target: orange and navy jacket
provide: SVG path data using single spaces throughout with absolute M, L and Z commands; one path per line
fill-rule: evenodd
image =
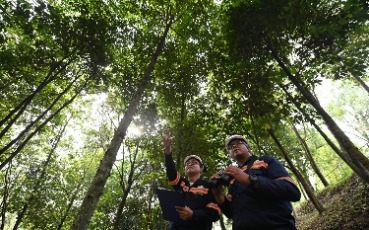
M 172 230 L 184 229 L 193 230 L 212 230 L 212 222 L 217 221 L 220 217 L 220 209 L 216 202 L 214 197 L 209 186 L 208 181 L 201 179 L 203 178 L 198 179 L 191 187 L 188 180 L 180 176 L 179 172 L 175 169 L 175 165 L 173 160 L 172 155 L 165 155 L 165 160 L 166 172 L 171 184 L 175 190 L 179 190 L 183 192 L 185 197 L 185 205 L 189 207 L 193 211 L 193 215 L 191 220 L 184 223 L 172 223 Z
M 292 206 L 290 201 L 298 201 L 301 196 L 299 189 L 289 181 L 280 178 L 291 177 L 281 163 L 274 158 L 267 156 L 263 156 L 259 158 L 248 168 L 251 157 L 240 167 L 245 173 L 257 175 L 259 180 L 257 188 L 252 187 L 241 183 L 233 179 L 230 183 L 228 190 L 228 195 L 223 203 L 220 207 L 222 211 L 228 218 L 232 218 L 233 222 L 232 225 L 233 229 L 258 229 L 289 230 L 296 229 L 294 217 L 292 215 Z

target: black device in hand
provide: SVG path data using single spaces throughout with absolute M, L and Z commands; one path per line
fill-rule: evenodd
M 222 173 L 218 179 L 214 179 L 210 180 L 209 185 L 209 187 L 214 189 L 218 187 L 220 185 L 227 186 L 229 185 L 231 180 L 234 178 L 229 175 L 225 174 Z

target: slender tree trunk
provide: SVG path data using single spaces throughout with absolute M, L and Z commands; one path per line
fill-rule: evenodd
M 297 184 L 298 182 L 298 186 L 305 200 L 309 199 L 308 198 L 305 191 L 302 186 L 300 181 L 298 179 Z
M 8 204 L 9 193 L 11 189 L 10 188 L 10 178 L 12 167 L 13 166 L 11 166 L 7 168 L 4 176 L 4 183 L 2 187 L 3 190 L 3 194 L 0 206 L 1 208 L 1 224 L 0 229 L 3 230 L 5 229 L 5 225 L 6 215 Z
M 220 219 L 219 219 L 221 230 L 227 230 L 227 228 L 225 226 L 224 220 L 224 216 L 222 215 L 220 215 Z
M 177 154 L 176 163 L 177 170 L 179 171 L 181 164 L 181 160 L 183 156 L 184 158 L 183 143 L 183 138 L 184 128 L 186 113 L 186 97 L 183 93 L 181 96 L 181 112 L 180 117 L 179 132 L 178 139 L 177 137 L 179 149 Z
M 140 101 L 145 89 L 151 78 L 152 73 L 158 57 L 164 46 L 165 40 L 172 22 L 172 17 L 167 24 L 164 33 L 160 39 L 155 52 L 152 57 L 151 61 L 145 72 L 138 89 L 132 98 L 123 117 L 118 126 L 107 150 L 101 161 L 92 183 L 85 197 L 78 213 L 74 220 L 71 230 L 83 230 L 87 229 L 91 218 L 96 207 L 98 201 L 103 192 L 104 187 L 116 158 L 117 153 L 126 134 L 127 129 L 136 113 Z
M 304 139 L 303 139 L 294 125 L 295 124 L 291 124 L 292 126 L 292 128 L 301 144 L 304 150 L 305 154 L 311 165 L 314 171 L 318 176 L 325 187 L 326 187 L 330 184 L 328 182 L 321 172 L 316 163 L 313 157 L 307 144 Z
M 80 87 L 80 88 L 75 94 L 75 95 L 66 102 L 58 109 L 52 114 L 43 122 L 30 134 L 29 134 L 23 142 L 19 144 L 19 145 L 15 151 L 7 158 L 0 164 L 0 170 L 4 168 L 16 155 L 20 152 L 32 137 L 38 132 L 51 120 L 58 114 L 66 107 L 76 99 L 74 98 L 76 98 L 87 83 L 87 80 L 84 85 Z
M 347 72 L 348 72 L 350 77 L 354 79 L 369 95 L 369 86 L 365 84 L 365 82 L 359 77 L 354 74 L 350 71 L 349 71 L 347 67 L 343 62 L 344 61 L 340 61 L 340 65 L 344 68 L 345 68 Z
M 124 193 L 119 204 L 118 210 L 117 211 L 116 218 L 114 222 L 114 226 L 113 228 L 114 230 L 118 230 L 119 228 L 119 224 L 121 221 L 123 214 L 123 210 L 125 206 L 126 201 L 129 194 L 131 188 L 131 184 L 128 184 L 127 190 Z
M 42 171 L 39 177 L 36 181 L 33 187 L 33 189 L 30 196 L 24 204 L 21 211 L 18 214 L 16 222 L 13 228 L 13 230 L 17 230 L 19 226 L 22 221 L 23 218 L 28 209 L 29 205 L 31 205 L 36 196 L 37 193 L 42 182 L 45 178 L 47 169 L 49 164 L 56 149 L 60 141 L 71 118 L 69 118 L 67 122 L 66 122 L 61 130 L 57 136 L 57 137 L 53 144 L 46 160 L 42 168 Z
M 79 191 L 82 186 L 85 176 L 85 171 L 81 180 L 74 191 L 66 210 L 61 219 L 59 224 L 58 225 L 57 230 L 61 230 L 68 215 L 70 210 L 73 206 L 74 202 L 76 199 Z
M 46 110 L 41 113 L 34 121 L 30 122 L 18 136 L 11 141 L 4 147 L 1 149 L 0 150 L 0 155 L 2 154 L 11 147 L 17 142 L 21 139 L 22 139 L 25 134 L 42 119 L 45 115 L 51 111 L 51 110 L 55 105 L 61 98 L 61 97 L 67 93 L 78 79 L 80 77 L 76 77 L 60 94 L 56 97 Z
M 301 174 L 302 177 L 306 179 L 305 180 L 307 184 L 314 193 L 315 191 L 315 189 L 310 180 L 309 177 L 306 172 L 304 172 L 300 170 L 298 170 Z
M 284 87 L 280 85 L 281 87 L 285 92 L 288 98 L 294 103 L 296 107 L 303 115 L 314 127 L 320 134 L 331 148 L 335 151 L 337 155 L 341 157 L 347 165 L 350 165 L 350 162 L 348 158 L 347 157 L 347 153 L 344 151 L 340 150 L 340 148 L 333 143 L 333 142 L 324 132 L 309 115 L 306 114 L 299 104 L 285 88 L 286 87 Z M 361 173 L 360 168 L 356 167 L 356 165 L 352 164 L 351 165 L 352 166 L 351 168 L 355 173 L 359 175 Z
M 284 157 L 287 162 L 289 167 L 294 174 L 301 183 L 308 196 L 320 214 L 321 213 L 324 211 L 324 208 L 315 195 L 314 192 L 309 185 L 305 179 L 302 175 L 293 164 L 285 150 L 275 135 L 273 130 L 271 129 L 268 130 L 268 131 L 270 135 L 276 144 L 279 148 Z
M 263 152 L 262 151 L 260 143 L 259 136 L 260 135 L 255 135 L 255 138 L 253 138 L 253 135 L 249 134 L 251 133 L 247 131 L 246 133 L 247 135 L 250 139 L 250 140 L 254 140 L 255 143 L 259 150 L 259 152 Z M 255 133 L 256 134 L 257 132 L 254 119 L 254 116 L 250 115 L 252 116 L 248 116 L 250 117 L 253 133 Z M 245 130 L 249 130 L 246 128 L 245 126 Z M 250 111 L 251 113 L 253 112 L 251 111 Z
M 71 58 L 65 63 L 57 70 L 55 69 L 65 60 L 62 60 L 58 62 L 51 65 L 48 75 L 45 78 L 32 93 L 21 102 L 12 110 L 9 113 L 5 118 L 0 121 L 0 127 L 7 123 L 7 124 L 2 130 L 0 133 L 0 139 L 5 135 L 10 128 L 17 120 L 23 113 L 27 107 L 32 101 L 35 96 L 40 92 L 42 91 L 42 89 L 54 80 L 55 80 L 58 75 L 75 59 Z M 74 52 L 71 53 L 74 54 Z
M 148 205 L 147 213 L 151 213 L 152 211 L 152 207 L 153 199 L 155 188 L 155 181 L 152 180 L 150 184 L 150 186 L 147 199 Z M 147 228 L 145 229 L 150 230 L 154 230 L 153 227 L 152 215 L 147 215 L 145 219 Z
M 359 176 L 367 183 L 369 183 L 369 159 L 355 146 L 344 132 L 340 128 L 328 113 L 324 110 L 316 99 L 313 95 L 304 85 L 304 84 L 298 76 L 292 74 L 286 66 L 273 49 L 270 50 L 273 56 L 290 80 L 297 88 L 300 92 L 305 98 L 316 110 L 319 115 L 321 115 L 327 126 L 338 142 L 341 146 L 346 152 L 343 152 L 344 160 L 352 169 L 359 168 Z
M 113 230 L 118 230 L 119 228 L 119 224 L 121 221 L 123 212 L 126 202 L 128 196 L 132 187 L 134 180 L 134 175 L 136 167 L 135 166 L 138 153 L 138 145 L 137 145 L 133 161 L 130 162 L 130 169 L 127 182 L 127 187 L 125 187 L 124 182 L 124 173 L 122 172 L 121 177 L 121 186 L 123 191 L 123 195 L 120 202 L 116 215 L 115 222 L 114 220 Z M 123 171 L 123 163 L 122 165 L 122 171 Z

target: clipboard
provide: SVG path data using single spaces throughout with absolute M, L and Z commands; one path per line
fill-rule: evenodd
M 163 215 L 163 219 L 166 220 L 177 223 L 186 224 L 186 221 L 180 218 L 179 213 L 176 211 L 175 206 L 185 206 L 185 202 L 184 195 L 180 191 L 170 190 L 162 188 L 158 188 L 156 189 L 158 196 Z

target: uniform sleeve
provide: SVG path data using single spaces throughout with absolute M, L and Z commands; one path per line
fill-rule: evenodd
M 179 190 L 181 188 L 180 185 L 181 183 L 184 179 L 180 177 L 180 175 L 178 171 L 176 170 L 174 161 L 173 160 L 172 155 L 165 155 L 165 159 L 166 173 L 171 185 L 172 185 L 175 190 Z
M 206 220 L 214 222 L 218 220 L 219 220 L 221 211 L 217 203 L 216 202 L 214 197 L 210 189 L 207 195 L 207 203 L 205 207 L 198 209 L 193 210 L 193 217 L 192 215 L 193 220 L 197 221 L 198 220 Z
M 269 197 L 291 201 L 299 201 L 301 197 L 301 194 L 299 190 L 296 186 L 289 182 L 283 179 L 272 180 L 267 178 L 261 177 L 260 176 L 259 181 L 258 188 L 257 188 L 260 193 L 265 195 Z
M 301 197 L 301 194 L 297 186 L 286 180 L 277 178 L 284 177 L 290 177 L 290 176 L 284 167 L 280 162 L 273 158 L 270 157 L 265 159 L 268 163 L 268 166 L 267 170 L 269 177 L 264 177 L 260 176 L 257 189 L 259 193 L 269 197 L 291 201 L 299 201 Z

